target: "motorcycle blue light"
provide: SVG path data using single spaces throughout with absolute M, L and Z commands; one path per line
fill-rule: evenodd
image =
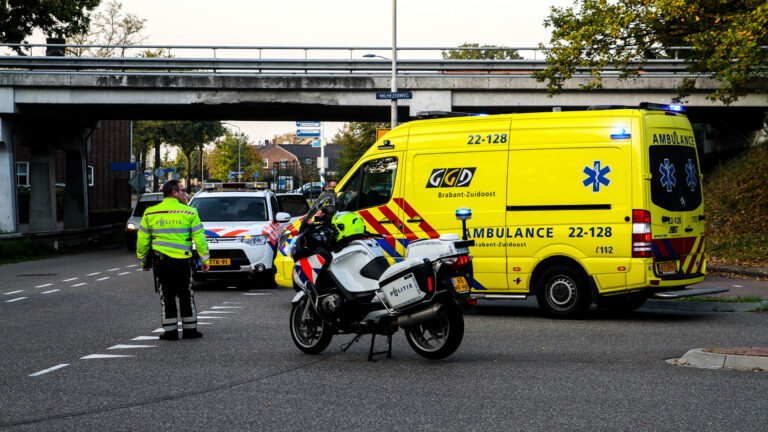
M 456 219 L 459 220 L 466 220 L 471 219 L 472 213 L 471 209 L 466 208 L 456 209 Z

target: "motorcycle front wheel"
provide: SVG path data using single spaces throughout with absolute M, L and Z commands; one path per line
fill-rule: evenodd
M 448 309 L 445 316 L 428 322 L 404 329 L 407 341 L 413 350 L 418 354 L 429 359 L 441 359 L 446 357 L 453 353 L 459 346 L 463 338 L 464 328 L 463 314 L 460 308 L 454 304 L 446 304 Z
M 300 350 L 308 354 L 318 354 L 328 347 L 333 336 L 332 330 L 321 317 L 317 315 L 313 308 L 307 304 L 307 299 L 306 297 L 293 305 L 290 316 L 290 328 L 293 341 Z

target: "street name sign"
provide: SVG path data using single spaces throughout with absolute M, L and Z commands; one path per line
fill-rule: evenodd
M 303 127 L 312 127 L 316 128 L 321 126 L 321 125 L 319 121 L 296 121 L 296 127 L 302 128 Z
M 298 129 L 296 135 L 299 137 L 319 137 L 320 135 L 320 129 Z
M 376 99 L 412 99 L 413 95 L 411 91 L 405 91 L 401 92 L 376 92 Z

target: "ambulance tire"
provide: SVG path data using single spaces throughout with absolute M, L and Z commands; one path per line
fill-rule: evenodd
M 587 282 L 582 274 L 571 266 L 559 264 L 545 270 L 538 279 L 536 293 L 538 304 L 546 313 L 554 317 L 567 318 L 573 318 L 582 315 L 589 307 L 591 303 L 591 296 Z

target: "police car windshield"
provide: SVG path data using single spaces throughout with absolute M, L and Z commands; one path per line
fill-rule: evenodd
M 133 215 L 135 217 L 142 217 L 147 208 L 156 205 L 163 200 L 161 196 L 158 200 L 143 200 L 138 201 L 134 210 Z
M 224 196 L 219 196 L 215 197 L 203 197 L 195 199 L 189 204 L 197 209 L 201 222 L 240 222 L 263 221 L 268 220 L 268 215 L 266 201 L 263 197 L 246 197 Z

